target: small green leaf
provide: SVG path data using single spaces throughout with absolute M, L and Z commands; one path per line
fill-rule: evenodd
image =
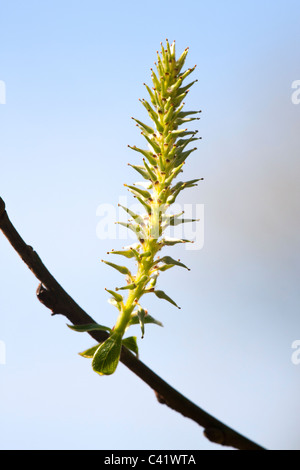
M 164 256 L 164 257 L 160 259 L 155 263 L 159 262 L 166 263 L 164 264 L 170 265 L 174 265 L 182 267 L 188 269 L 186 270 L 191 270 L 188 267 L 179 261 L 174 260 L 172 257 L 168 256 Z
M 126 250 L 122 251 L 113 251 L 106 253 L 109 254 L 113 254 L 120 255 L 124 256 L 129 259 L 134 257 L 134 255 L 132 251 L 133 250 Z
M 186 48 L 179 58 L 176 64 L 177 68 L 178 68 L 178 72 L 180 71 L 184 64 L 186 59 L 186 57 L 188 53 L 188 48 Z
M 150 167 L 144 159 L 144 165 L 152 182 L 155 182 L 157 179 L 157 177 L 154 172 Z
M 186 223 L 196 222 L 200 220 L 201 219 L 190 219 L 178 218 L 184 214 L 184 211 L 181 211 L 183 212 L 177 214 L 171 215 L 165 214 L 163 217 L 163 229 L 164 229 L 169 226 L 177 226 L 181 224 Z
M 144 326 L 145 324 L 145 318 L 147 314 L 143 308 L 139 308 L 139 311 L 138 309 L 137 313 L 139 320 L 140 325 L 142 334 L 142 338 L 144 338 L 145 330 Z
M 181 87 L 178 91 L 178 93 L 183 93 L 189 90 L 198 80 L 195 80 L 191 82 L 183 87 Z M 195 114 L 202 112 L 200 111 L 189 111 L 191 112 L 186 112 L 180 113 L 180 115 L 184 115 Z
M 184 213 L 184 211 L 181 211 L 181 212 L 174 214 L 164 214 L 163 217 L 163 221 L 167 223 L 169 226 L 172 222 L 172 220 L 176 219 L 183 215 Z
M 77 332 L 82 332 L 99 331 L 105 331 L 109 332 L 112 330 L 109 327 L 94 323 L 90 323 L 92 324 L 76 325 L 71 325 L 67 324 L 68 327 L 73 330 Z
M 93 357 L 92 366 L 94 371 L 101 375 L 110 375 L 114 373 L 117 367 L 119 362 L 122 344 L 122 338 L 120 334 L 112 334 L 104 343 L 100 344 Z
M 135 235 L 138 236 L 140 235 L 145 237 L 145 235 L 142 226 L 140 225 L 127 222 L 115 222 L 119 225 L 123 226 L 128 229 L 134 232 Z M 133 253 L 134 255 L 134 252 Z
M 184 164 L 183 162 L 182 164 L 175 167 L 170 176 L 165 180 L 165 184 L 168 186 L 170 183 L 171 185 L 172 180 L 176 178 L 177 177 L 179 173 L 183 171 L 182 168 Z
M 111 290 L 109 290 L 105 288 L 106 291 L 111 294 L 118 303 L 121 302 L 123 302 L 123 298 L 122 295 L 118 294 L 115 292 Z
M 172 226 L 177 226 L 184 223 L 190 223 L 199 221 L 199 219 L 181 219 L 173 218 L 175 219 L 171 219 L 169 225 Z
M 141 256 L 139 252 L 133 248 L 131 248 L 132 251 L 134 256 L 138 262 L 139 263 L 141 259 Z
M 165 237 L 162 241 L 163 245 L 170 246 L 172 246 L 179 243 L 193 243 L 192 241 L 184 239 L 177 239 L 169 237 Z
M 188 118 L 177 118 L 176 122 L 178 126 L 183 125 L 181 124 L 186 124 L 187 122 L 191 122 L 196 120 L 200 120 L 200 118 L 196 117 L 190 117 Z
M 100 343 L 78 354 L 81 356 L 85 358 L 93 358 L 94 355 L 96 351 L 102 343 Z
M 156 106 L 156 102 L 155 97 L 152 91 L 146 83 L 144 83 L 144 85 L 146 88 L 150 96 L 151 101 L 154 106 Z
M 148 112 L 150 117 L 156 125 L 158 131 L 161 132 L 164 130 L 163 127 L 160 122 L 157 115 L 157 112 L 153 110 L 153 109 L 148 102 L 144 99 L 142 99 L 141 102 Z M 161 82 L 158 80 L 153 70 L 152 72 L 152 76 L 156 83 L 156 86 L 159 87 Z
M 177 81 L 168 89 L 168 92 L 172 94 L 172 93 L 176 92 L 181 85 L 183 80 L 182 77 L 179 77 Z
M 132 284 L 129 284 L 125 286 L 118 288 L 116 288 L 117 291 L 122 290 L 132 290 L 136 288 L 138 286 L 134 283 L 130 283 Z
M 155 324 L 159 326 L 163 327 L 163 324 L 159 321 L 154 318 L 148 314 L 146 314 L 144 318 L 144 324 Z M 131 317 L 130 322 L 129 320 L 128 326 L 140 324 L 140 320 L 137 312 L 134 312 Z
M 140 174 L 147 180 L 150 178 L 148 178 L 148 174 L 145 170 L 144 166 L 138 165 L 127 164 L 130 166 L 134 169 Z
M 139 355 L 139 351 L 137 342 L 137 338 L 135 336 L 131 336 L 124 339 L 122 341 L 123 346 L 124 346 L 136 354 L 137 358 Z
M 173 130 L 169 132 L 171 134 L 173 134 L 171 135 L 178 137 L 176 136 L 186 135 L 187 129 L 175 129 L 177 130 Z
M 180 309 L 180 308 L 170 297 L 165 294 L 166 293 L 160 290 L 156 290 L 155 292 L 154 290 L 154 293 L 158 298 L 166 300 L 175 306 Z
M 125 184 L 124 186 L 128 188 L 133 194 L 137 194 L 142 197 L 146 200 L 148 200 L 151 196 L 151 195 L 148 191 L 138 188 L 137 187 Z
M 175 266 L 173 265 L 164 265 L 158 268 L 159 270 L 159 271 L 163 272 L 167 270 L 172 268 L 173 267 Z
M 138 201 L 143 205 L 149 215 L 151 215 L 152 210 L 151 206 L 144 201 L 141 197 L 137 196 L 135 196 Z
M 177 95 L 173 102 L 174 102 L 174 106 L 178 107 L 182 102 L 186 96 L 188 92 L 184 92 L 179 95 Z M 184 135 L 188 135 L 191 133 L 185 132 L 187 133 L 183 134 Z
M 178 182 L 172 189 L 173 198 L 171 199 L 175 200 L 179 193 L 186 188 L 190 188 L 198 185 L 196 183 L 204 179 L 202 178 L 203 179 L 198 179 L 192 180 L 185 182 L 181 182 L 183 181 Z M 184 155 L 187 152 L 183 152 Z
M 103 260 L 101 260 L 101 261 L 117 270 L 118 271 L 122 274 L 127 275 L 131 277 L 131 274 L 128 268 L 123 266 L 120 266 L 110 262 Z
M 170 48 L 170 45 L 168 39 L 166 39 L 166 43 L 168 55 L 168 61 L 171 62 L 172 55 L 171 48 L 174 45 L 172 44 Z
M 193 67 L 188 69 L 182 74 L 181 75 L 181 76 L 183 80 L 188 76 L 195 70 L 196 66 Z
M 164 76 L 164 70 L 162 62 L 159 54 L 157 50 L 157 63 L 156 65 L 159 76 L 162 77 Z
M 143 149 L 141 149 L 135 146 L 129 146 L 131 149 L 136 151 L 140 153 L 144 156 L 146 157 L 150 164 L 155 165 L 156 163 L 156 161 L 154 157 L 153 156 L 153 152 L 149 151 L 149 150 L 147 151 Z M 136 169 L 138 168 L 133 167 Z M 148 179 L 148 178 L 149 177 L 145 178 Z
M 146 257 L 144 258 L 146 258 L 150 256 L 151 256 L 152 252 L 151 254 L 151 251 L 147 251 L 140 254 L 141 259 L 142 258 Z
M 145 131 L 149 134 L 153 134 L 155 133 L 154 129 L 149 126 L 138 120 L 133 117 L 131 118 L 137 123 L 139 128 Z
M 201 140 L 200 138 L 194 137 L 196 133 L 196 131 L 190 138 L 186 139 L 181 139 L 177 142 L 176 146 L 178 150 L 180 150 L 181 153 L 185 147 L 190 143 L 194 141 Z
M 161 148 L 160 147 L 157 143 L 155 139 L 156 138 L 152 138 L 148 137 L 148 135 L 143 132 L 142 133 L 142 134 L 150 145 L 156 154 L 161 152 Z
M 157 283 L 158 273 L 156 273 L 150 278 L 148 288 L 150 288 L 150 289 L 155 287 L 156 283 Z
M 154 88 L 158 88 L 156 89 L 160 90 L 160 83 L 161 83 L 159 79 L 158 81 L 158 78 L 153 70 L 152 71 L 151 76 L 154 86 Z M 147 108 L 148 103 L 144 100 L 142 100 L 142 103 L 145 103 L 146 110 Z
M 143 217 L 135 213 L 126 207 L 120 204 L 117 205 L 120 207 L 128 213 L 138 224 L 142 225 L 144 224 L 144 220 Z
M 149 278 L 149 276 L 145 274 L 145 275 L 142 276 L 139 281 L 136 282 L 136 283 L 138 286 L 142 284 L 146 284 L 144 283 L 148 282 Z

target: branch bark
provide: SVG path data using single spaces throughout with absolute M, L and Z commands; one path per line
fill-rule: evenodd
M 149 386 L 153 389 L 159 402 L 180 413 L 184 416 L 191 419 L 204 428 L 204 434 L 211 442 L 241 450 L 265 450 L 260 446 L 215 418 L 196 405 L 168 384 L 127 349 L 123 346 L 121 356 L 121 362 Z M 40 302 L 50 309 L 53 315 L 62 314 L 74 325 L 80 325 L 92 323 L 96 323 L 91 316 L 86 313 L 62 287 L 48 270 L 32 247 L 25 243 L 11 222 L 7 214 L 4 201 L 0 197 L 0 229 L 24 262 L 40 282 L 37 291 L 37 296 Z M 103 342 L 109 335 L 103 331 L 93 331 L 88 334 L 98 342 Z

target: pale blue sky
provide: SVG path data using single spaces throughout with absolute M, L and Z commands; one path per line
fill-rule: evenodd
M 0 196 L 4 198 L 11 218 L 27 242 L 34 247 L 57 279 L 99 323 L 114 324 L 115 311 L 108 303 L 104 287 L 114 287 L 120 281 L 117 274 L 100 262 L 108 250 L 121 247 L 119 240 L 99 240 L 96 235 L 98 206 L 103 203 L 116 204 L 126 193 L 123 183 L 132 183 L 136 177 L 126 163 L 139 163 L 139 156 L 126 147 L 142 141 L 130 117 L 146 118 L 138 99 L 145 97 L 143 82 L 150 82 L 150 71 L 161 41 L 175 39 L 179 53 L 189 45 L 188 66 L 198 64 L 194 75 L 199 81 L 191 90 L 186 107 L 204 110 L 197 129 L 204 138 L 186 165 L 184 178 L 205 177 L 205 181 L 182 196 L 182 202 L 205 204 L 205 245 L 201 251 L 187 251 L 182 247 L 170 248 L 169 254 L 182 260 L 192 271 L 170 270 L 160 280 L 160 286 L 183 307 L 180 311 L 157 299 L 145 298 L 149 312 L 164 322 L 164 328 L 148 327 L 144 340 L 139 340 L 141 360 L 200 406 L 250 438 L 271 449 L 281 448 L 300 449 L 299 401 L 300 367 L 291 363 L 292 341 L 300 339 L 299 298 L 299 191 L 300 105 L 292 104 L 292 81 L 300 79 L 299 42 L 299 1 L 290 1 L 156 1 L 145 3 L 134 1 L 9 1 L 0 2 L 0 79 L 6 83 L 6 105 L 0 105 Z M 0 448 L 11 449 L 220 449 L 205 439 L 199 426 L 157 403 L 151 390 L 121 364 L 114 376 L 99 378 L 91 369 L 89 362 L 76 354 L 94 343 L 88 337 L 68 330 L 65 318 L 53 317 L 34 297 L 37 282 L 4 239 L 0 236 L 0 340 L 6 344 L 6 365 L 0 365 Z

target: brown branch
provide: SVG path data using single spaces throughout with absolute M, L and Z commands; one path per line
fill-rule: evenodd
M 264 450 L 263 448 L 224 424 L 200 408 L 173 388 L 156 374 L 127 349 L 123 347 L 121 355 L 121 362 L 153 389 L 159 402 L 168 406 L 172 409 L 191 419 L 204 428 L 204 435 L 212 442 L 242 450 Z M 55 314 L 63 314 L 73 325 L 81 325 L 95 322 L 69 295 L 61 286 L 47 269 L 34 249 L 25 243 L 9 219 L 5 209 L 5 202 L 0 197 L 0 229 L 24 262 L 40 282 L 37 292 L 38 299 Z M 88 333 L 98 342 L 103 342 L 109 335 L 104 331 L 93 331 Z

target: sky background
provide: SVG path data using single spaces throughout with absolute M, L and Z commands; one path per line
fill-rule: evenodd
M 120 275 L 100 262 L 108 250 L 125 245 L 123 240 L 101 240 L 97 235 L 100 204 L 117 206 L 120 197 L 128 196 L 123 184 L 135 182 L 136 176 L 127 163 L 139 164 L 139 155 L 126 147 L 142 142 L 131 118 L 148 119 L 138 99 L 146 96 L 143 82 L 150 84 L 150 71 L 161 41 L 175 39 L 179 54 L 189 46 L 188 66 L 198 65 L 193 77 L 199 79 L 186 100 L 186 108 L 203 109 L 197 127 L 203 139 L 185 165 L 185 180 L 203 176 L 205 181 L 182 196 L 181 203 L 204 204 L 204 248 L 188 251 L 182 245 L 167 252 L 191 267 L 191 272 L 174 268 L 160 277 L 160 286 L 181 306 L 181 310 L 150 296 L 142 302 L 154 316 L 163 322 L 164 329 L 150 324 L 142 341 L 137 327 L 131 331 L 138 336 L 141 360 L 192 401 L 231 427 L 269 449 L 300 449 L 300 365 L 292 364 L 292 342 L 300 340 L 299 291 L 300 191 L 299 187 L 300 105 L 292 104 L 292 82 L 300 79 L 299 40 L 299 1 L 277 1 L 154 1 L 17 1 L 0 1 L 0 79 L 6 83 L 6 104 L 0 106 L 0 196 L 5 200 L 10 218 L 28 244 L 32 245 L 54 276 L 74 298 L 97 322 L 113 326 L 117 311 L 107 303 L 108 296 L 104 288 L 113 288 L 121 282 Z M 0 340 L 6 347 L 6 365 L 0 365 L 0 449 L 222 449 L 204 439 L 201 427 L 157 402 L 152 390 L 121 364 L 113 377 L 99 377 L 77 353 L 95 344 L 89 336 L 68 330 L 65 317 L 51 317 L 48 310 L 34 298 L 38 282 L 1 235 L 0 240 Z

